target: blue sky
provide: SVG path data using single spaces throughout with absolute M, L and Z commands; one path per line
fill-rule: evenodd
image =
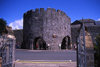
M 19 29 L 22 25 L 23 19 L 22 21 L 23 15 L 26 11 L 27 11 L 31 9 L 40 8 L 45 8 L 45 9 L 49 7 L 52 8 L 59 9 L 63 11 L 71 18 L 71 22 L 75 21 L 76 20 L 82 19 L 82 18 L 86 19 L 88 18 L 96 20 L 100 19 L 100 0 L 0 0 L 0 18 L 2 18 L 6 20 L 8 24 L 8 25 L 13 26 L 16 28 L 19 27 Z M 16 25 L 19 25 L 17 24 L 21 25 L 20 27 Z

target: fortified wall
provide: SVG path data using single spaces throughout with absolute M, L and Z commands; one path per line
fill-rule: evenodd
M 23 29 L 18 29 L 20 30 L 13 30 L 15 38 L 16 38 L 16 46 L 19 46 L 20 49 L 23 41 Z
M 77 38 L 79 34 L 80 24 L 80 23 L 84 22 L 86 31 L 89 33 L 92 39 L 93 44 L 96 43 L 95 39 L 98 34 L 99 36 L 100 33 L 99 28 L 100 30 L 100 25 L 98 23 L 98 25 L 95 23 L 97 22 L 91 19 L 84 19 L 82 20 L 77 20 L 71 24 L 71 33 L 72 41 L 72 45 L 76 46 L 75 43 L 76 45 Z M 87 37 L 87 34 L 86 35 Z
M 62 11 L 58 10 L 56 12 L 56 10 L 52 8 L 47 8 L 45 11 L 44 8 L 39 8 L 41 9 L 36 9 L 35 11 L 33 10 L 27 11 L 29 12 L 24 13 L 24 17 L 22 18 L 24 18 L 23 23 L 24 23 L 23 28 L 23 44 L 24 42 L 23 48 L 27 48 L 29 49 L 35 47 L 35 43 L 34 42 L 36 38 L 42 37 L 44 41 L 45 41 L 47 46 L 50 46 L 50 49 L 53 50 L 59 50 L 59 46 L 63 45 L 62 44 L 62 40 L 63 42 L 64 37 L 68 37 L 70 39 L 68 39 L 70 43 L 71 33 L 71 26 L 70 28 L 71 21 L 69 17 Z M 66 47 L 67 49 L 67 46 Z

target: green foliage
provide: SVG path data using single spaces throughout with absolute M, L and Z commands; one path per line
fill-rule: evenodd
M 98 47 L 100 47 L 100 33 L 96 38 L 96 42 Z
M 3 33 L 7 33 L 6 26 L 7 24 L 5 20 L 1 18 L 0 19 L 0 32 L 1 36 Z
M 95 55 L 95 64 L 96 66 L 94 67 L 96 67 L 100 66 L 100 33 L 96 38 L 96 44 L 94 44 L 95 53 L 94 57 Z

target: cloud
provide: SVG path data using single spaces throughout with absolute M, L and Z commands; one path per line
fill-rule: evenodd
M 9 26 L 11 26 L 13 30 L 18 29 L 23 29 L 23 19 L 18 19 L 20 20 L 15 20 L 15 21 L 10 23 Z
M 100 21 L 100 18 L 97 20 Z

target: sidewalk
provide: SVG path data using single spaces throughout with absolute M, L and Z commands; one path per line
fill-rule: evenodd
M 38 60 L 34 61 L 29 61 L 31 60 L 27 61 L 16 61 L 15 63 L 15 67 L 76 67 L 76 62 L 66 61 L 62 61 L 64 60 L 60 61 L 54 60 L 55 61 L 48 60 L 44 61 L 46 60 L 38 61 L 40 60 L 36 61 Z

